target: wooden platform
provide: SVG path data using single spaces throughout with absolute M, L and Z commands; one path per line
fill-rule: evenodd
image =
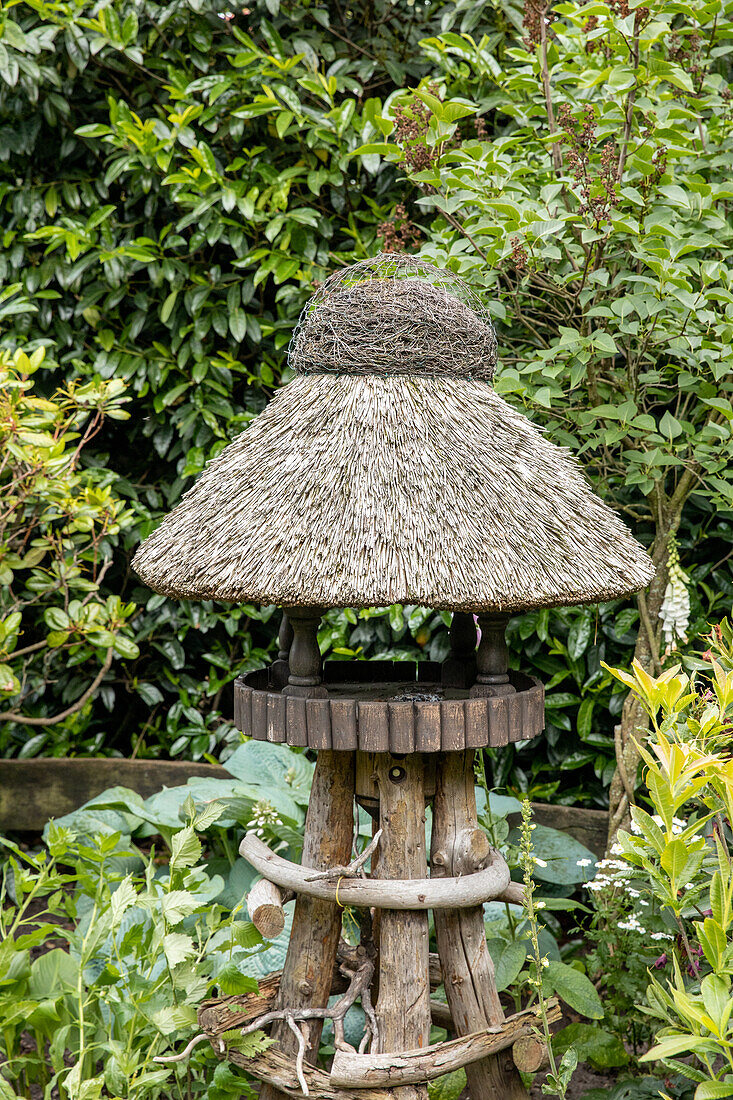
M 489 746 L 496 747 L 537 737 L 544 730 L 544 688 L 536 678 L 516 672 L 509 673 L 517 694 L 488 698 L 470 698 L 467 690 L 441 686 L 441 665 L 431 662 L 331 662 L 324 665 L 323 682 L 329 698 L 301 698 L 284 695 L 270 685 L 267 670 L 258 670 L 234 681 L 234 722 L 242 732 L 259 740 L 323 750 L 406 753 L 452 751 Z

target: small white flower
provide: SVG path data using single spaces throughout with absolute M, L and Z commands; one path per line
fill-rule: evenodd
M 636 917 L 633 914 L 628 917 L 626 921 L 620 921 L 617 926 L 618 928 L 622 930 L 644 934 L 646 930 L 641 925 Z
M 545 868 L 547 867 L 547 862 L 543 860 L 536 856 L 532 856 L 533 860 L 538 867 Z
M 610 851 L 612 855 L 619 855 L 623 854 L 623 848 L 621 844 L 616 842 L 611 846 Z
M 547 957 L 543 957 L 541 961 L 541 964 L 543 968 L 545 968 L 549 967 L 549 960 Z
M 535 909 L 545 909 L 547 904 L 543 901 L 538 901 L 536 902 L 535 903 Z
M 674 937 L 666 933 L 662 932 L 652 932 L 650 938 L 655 941 L 668 940 L 673 940 Z
M 592 865 L 593 861 L 590 859 L 585 858 L 576 861 L 576 865 L 579 867 L 586 867 Z

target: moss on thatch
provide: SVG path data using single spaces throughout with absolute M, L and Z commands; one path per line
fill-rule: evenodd
M 132 565 L 153 589 L 176 598 L 213 598 L 262 604 L 365 607 L 404 603 L 451 609 L 512 611 L 614 598 L 647 585 L 654 573 L 650 559 L 617 516 L 591 492 L 571 455 L 549 442 L 538 429 L 481 382 L 457 378 L 416 378 L 312 374 L 301 376 L 282 389 L 239 438 L 217 456 L 171 514 L 139 549 Z

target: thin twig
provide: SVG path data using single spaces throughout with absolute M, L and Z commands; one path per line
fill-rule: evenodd
M 629 49 L 631 62 L 635 71 L 635 78 L 634 83 L 628 93 L 626 102 L 624 127 L 616 173 L 616 178 L 620 182 L 623 176 L 633 125 L 633 116 L 638 83 L 636 72 L 639 66 L 639 36 L 640 28 L 638 10 L 635 16 L 633 44 Z
M 343 878 L 356 877 L 378 846 L 382 833 L 381 827 L 369 843 L 362 853 L 347 866 L 342 865 L 334 867 L 307 878 L 306 881 L 332 880 L 336 878 Z
M 306 1050 L 306 1041 L 301 1028 L 296 1023 L 292 1014 L 288 1014 L 285 1018 L 288 1026 L 295 1036 L 298 1042 L 298 1051 L 296 1059 L 296 1072 L 300 1086 L 304 1096 L 309 1096 L 309 1088 L 304 1073 L 304 1061 Z
M 87 701 L 94 693 L 102 682 L 111 665 L 113 657 L 113 647 L 109 647 L 104 662 L 97 675 L 88 688 L 73 705 L 57 715 L 49 717 L 27 717 L 21 714 L 13 712 L 6 712 L 0 713 L 0 721 L 6 721 L 35 726 L 50 726 L 60 722 L 81 710 Z
M 167 1064 L 183 1062 L 189 1058 L 194 1048 L 209 1038 L 207 1034 L 203 1032 L 193 1038 L 182 1052 L 176 1055 L 168 1056 L 157 1056 L 153 1058 L 154 1063 Z

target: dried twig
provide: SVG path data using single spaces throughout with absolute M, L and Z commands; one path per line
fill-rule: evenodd
M 293 1014 L 288 1014 L 285 1018 L 290 1029 L 294 1034 L 298 1042 L 298 1053 L 296 1059 L 296 1072 L 300 1086 L 304 1096 L 309 1096 L 309 1091 L 303 1068 L 306 1051 L 306 1041 L 301 1027 L 297 1026 Z
M 326 871 L 308 877 L 306 881 L 326 880 L 331 881 L 340 878 L 356 877 L 362 869 L 364 865 L 377 848 L 382 834 L 382 829 L 380 828 L 361 854 L 354 859 L 348 866 L 341 865 L 330 868 Z
M 201 1033 L 193 1038 L 182 1052 L 176 1055 L 162 1056 L 157 1056 L 153 1058 L 154 1062 L 162 1064 L 169 1064 L 183 1062 L 189 1058 L 194 1048 L 203 1042 L 208 1040 L 209 1036 L 205 1033 Z
M 291 1028 L 296 1023 L 316 1019 L 321 1020 L 332 1019 L 334 1028 L 334 1045 L 336 1049 L 356 1053 L 355 1047 L 345 1041 L 344 1028 L 344 1020 L 348 1011 L 360 996 L 367 1020 L 367 1031 L 372 1039 L 376 1022 L 368 993 L 374 973 L 374 961 L 371 953 L 364 949 L 360 949 L 354 961 L 344 961 L 339 968 L 342 974 L 349 979 L 349 987 L 333 1007 L 317 1008 L 298 1008 L 288 1007 L 267 1012 L 242 1029 L 241 1034 L 245 1036 L 268 1025 L 277 1020 L 285 1020 Z M 364 998 L 366 993 L 366 1007 Z

